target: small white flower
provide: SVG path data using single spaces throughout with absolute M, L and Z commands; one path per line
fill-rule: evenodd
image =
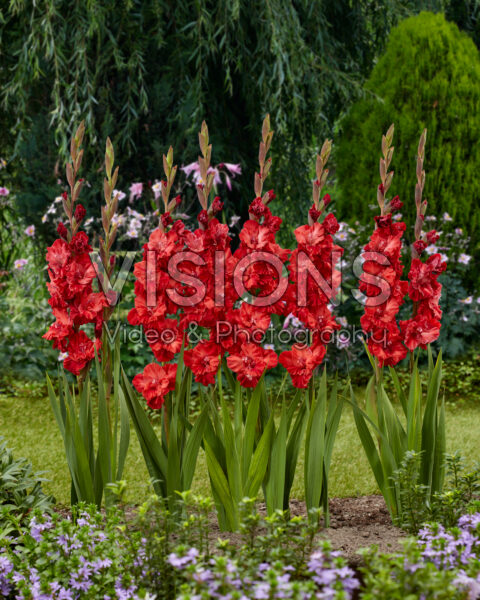
M 274 344 L 264 344 L 263 347 L 266 350 L 275 350 L 275 348 Z
M 238 215 L 233 215 L 230 220 L 229 222 L 229 226 L 230 228 L 234 227 L 240 220 L 242 218 Z
M 46 214 L 45 213 L 42 217 L 42 223 L 45 223 L 48 219 L 48 215 Z
M 348 325 L 348 321 L 346 317 L 337 317 L 337 322 L 343 327 L 347 327 Z
M 467 322 L 469 321 L 469 319 L 466 315 L 462 315 L 462 321 Z
M 134 229 L 129 229 L 126 234 L 130 239 L 134 239 L 138 238 L 138 230 Z
M 137 230 L 141 228 L 141 224 L 142 225 L 140 220 L 136 218 L 133 218 L 130 222 L 130 229 L 137 229 Z
M 470 261 L 472 257 L 471 256 L 464 253 L 461 253 L 458 259 L 458 262 L 465 265 L 469 264 Z
M 446 254 L 442 253 L 439 254 L 442 261 L 447 262 L 448 262 L 448 256 Z
M 437 219 L 438 218 L 434 215 L 429 215 L 425 217 L 425 220 L 428 221 L 436 221 Z
M 463 235 L 463 229 L 461 228 L 456 228 L 455 230 L 455 234 L 459 235 Z
M 95 218 L 91 217 L 89 218 L 84 222 L 84 226 L 86 227 L 92 224 L 94 220 L 94 219 Z
M 438 252 L 438 248 L 436 245 L 432 244 L 428 246 L 427 246 L 426 250 L 425 248 L 426 253 L 430 255 L 434 254 Z
M 403 215 L 401 214 L 403 213 L 397 213 L 392 216 L 392 220 L 397 221 L 401 220 Z
M 58 196 L 54 199 L 54 203 L 61 203 L 63 198 L 61 197 L 63 196 Z
M 66 352 L 60 352 L 58 356 L 58 360 L 59 362 L 63 361 L 68 357 L 68 353 Z
M 340 231 L 336 234 L 336 238 L 341 241 L 345 241 L 348 239 L 348 235 L 346 232 Z
M 448 212 L 444 212 L 443 217 L 443 219 L 446 223 L 447 222 L 453 221 L 452 217 L 450 216 Z
M 468 297 L 459 300 L 460 303 L 468 305 L 472 304 L 473 300 L 473 298 L 472 296 L 468 296 Z
M 144 215 L 129 207 L 127 207 L 127 211 L 128 215 L 136 219 L 140 220 L 144 220 Z
M 32 223 L 32 225 L 29 225 L 24 231 L 25 234 L 29 237 L 34 237 L 35 235 L 35 227 Z

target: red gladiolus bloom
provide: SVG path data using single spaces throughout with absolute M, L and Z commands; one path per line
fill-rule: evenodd
M 186 366 L 191 369 L 195 376 L 195 381 L 204 385 L 214 384 L 216 375 L 220 364 L 221 350 L 217 344 L 207 341 L 201 341 L 195 348 L 185 351 L 184 356 L 184 361 Z
M 418 259 L 413 259 L 409 275 L 410 285 L 408 290 L 410 298 L 414 301 L 419 301 L 434 296 L 442 286 L 437 281 L 438 275 L 446 269 L 446 263 L 441 261 L 440 254 L 436 254 L 429 257 L 425 263 Z
M 177 365 L 169 364 L 162 366 L 155 363 L 149 363 L 141 374 L 137 374 L 133 379 L 133 385 L 137 390 L 147 401 L 148 406 L 153 409 L 160 409 L 163 405 L 166 394 L 175 389 L 175 385 Z
M 278 361 L 276 353 L 272 350 L 267 350 L 253 343 L 244 343 L 239 350 L 227 357 L 227 363 L 229 368 L 236 373 L 238 380 L 243 387 L 255 387 L 265 371 L 276 366 Z
M 77 204 L 76 208 L 75 209 L 74 217 L 76 222 L 79 223 L 83 220 L 86 215 L 86 210 L 82 204 Z
M 426 350 L 427 344 L 431 343 L 439 337 L 441 324 L 439 320 L 432 318 L 428 315 L 421 315 L 421 314 L 409 320 L 401 322 L 401 326 L 404 343 L 409 350 L 413 351 L 419 346 Z
M 84 331 L 80 330 L 70 336 L 68 344 L 66 349 L 68 353 L 68 357 L 64 361 L 64 367 L 73 374 L 78 376 L 81 372 L 95 356 L 95 346 L 98 352 L 102 343 L 97 339 L 94 347 L 94 344 Z
M 310 380 L 313 374 L 314 369 L 321 364 L 326 352 L 325 346 L 321 346 L 300 348 L 294 345 L 291 350 L 280 353 L 279 361 L 285 368 L 288 372 L 292 380 L 293 385 L 297 388 L 307 388 Z
M 402 342 L 402 339 L 395 321 L 383 326 L 378 326 L 371 330 L 371 336 L 367 342 L 370 353 L 377 358 L 381 367 L 386 365 L 393 366 L 397 364 L 407 356 L 407 350 Z

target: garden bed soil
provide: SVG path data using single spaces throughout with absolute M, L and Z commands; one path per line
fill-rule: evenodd
M 377 495 L 354 498 L 335 498 L 330 501 L 331 520 L 329 528 L 324 530 L 319 534 L 330 540 L 335 550 L 341 550 L 352 567 L 358 567 L 363 559 L 357 554 L 358 549 L 376 545 L 380 553 L 388 553 L 401 550 L 401 540 L 406 537 L 406 533 L 393 525 L 383 497 Z
M 357 553 L 359 549 L 377 545 L 379 553 L 387 553 L 401 550 L 401 540 L 406 537 L 406 533 L 393 525 L 383 497 L 379 495 L 372 495 L 353 498 L 334 498 L 330 500 L 330 527 L 319 530 L 319 539 L 328 539 L 331 543 L 334 550 L 341 550 L 351 567 L 357 569 L 362 563 L 362 558 Z M 220 532 L 216 518 L 212 518 L 209 527 L 212 542 L 218 538 L 229 539 L 233 544 L 241 543 L 242 537 L 234 533 Z M 307 516 L 305 502 L 293 499 L 290 503 L 291 516 Z M 259 512 L 265 514 L 265 506 L 262 502 L 259 506 Z

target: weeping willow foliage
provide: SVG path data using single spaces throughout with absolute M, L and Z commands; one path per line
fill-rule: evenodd
M 198 154 L 196 134 L 203 119 L 207 119 L 214 150 L 213 161 L 241 162 L 245 173 L 232 203 L 231 212 L 241 212 L 251 195 L 258 129 L 266 112 L 270 112 L 276 134 L 273 154 L 277 202 L 293 228 L 299 209 L 299 198 L 308 198 L 309 161 L 323 137 L 330 134 L 336 118 L 356 95 L 392 25 L 423 4 L 412 0 L 338 0 L 334 2 L 314 0 L 272 0 L 256 2 L 249 0 L 183 0 L 179 3 L 165 0 L 13 0 L 0 11 L 0 75 L 2 111 L 0 122 L 4 136 L 3 154 L 11 149 L 19 161 L 16 177 L 22 211 L 32 220 L 39 217 L 47 201 L 60 190 L 55 185 L 59 165 L 64 160 L 72 130 L 81 119 L 85 119 L 87 148 L 84 164 L 91 166 L 87 177 L 95 189 L 101 189 L 94 180 L 102 166 L 102 145 L 108 134 L 121 155 L 121 184 L 158 177 L 161 172 L 161 155 L 172 143 L 180 164 L 195 160 Z
M 405 205 L 402 212 L 407 225 L 407 239 L 412 237 L 412 226 L 415 218 L 414 195 L 416 177 L 415 164 L 418 138 L 424 127 L 428 130 L 425 161 L 426 177 L 424 197 L 429 203 L 428 213 L 440 216 L 447 210 L 457 227 L 462 227 L 471 237 L 473 251 L 480 241 L 480 218 L 478 194 L 480 154 L 480 56 L 472 40 L 452 23 L 448 23 L 441 14 L 422 13 L 404 21 L 392 31 L 385 52 L 373 70 L 365 86 L 368 95 L 354 104 L 342 124 L 343 133 L 337 146 L 337 176 L 342 190 L 340 208 L 341 217 L 372 219 L 371 205 L 376 206 L 376 188 L 379 178 L 371 177 L 377 170 L 381 134 L 391 123 L 395 123 L 395 151 L 392 167 L 395 172 L 391 192 L 399 195 Z

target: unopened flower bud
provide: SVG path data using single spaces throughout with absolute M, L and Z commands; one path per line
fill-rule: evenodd
M 383 183 L 381 183 L 380 185 L 379 183 L 378 189 L 383 196 L 385 192 L 385 188 Z
M 161 221 L 164 228 L 167 228 L 173 221 L 170 212 L 165 212 L 165 213 L 161 215 Z
M 268 197 L 267 198 L 267 203 L 271 202 L 272 200 L 276 198 L 276 196 L 273 190 L 274 189 L 272 189 L 267 192 Z
M 202 210 L 199 214 L 197 218 L 199 223 L 202 225 L 206 226 L 207 225 L 209 220 L 207 211 L 206 210 Z
M 61 222 L 60 222 L 57 227 L 57 232 L 60 236 L 62 238 L 66 240 L 68 234 L 66 226 Z
M 86 214 L 86 210 L 82 204 L 77 204 L 74 215 L 74 217 L 78 225 L 83 220 Z
M 182 200 L 181 196 L 180 194 L 175 197 L 176 206 L 179 206 L 181 204 Z
M 320 217 L 321 213 L 318 209 L 316 209 L 315 205 L 311 205 L 313 206 L 309 209 L 309 215 L 311 218 L 313 222 L 317 222 L 319 217 Z
M 398 195 L 392 199 L 390 203 L 390 207 L 392 211 L 400 210 L 403 206 L 403 202 L 401 202 Z
M 323 200 L 324 206 L 326 207 L 330 204 L 331 200 L 331 198 L 329 194 L 325 194 L 322 200 Z
M 419 254 L 420 256 L 427 246 L 427 244 L 425 241 L 421 240 L 417 240 L 413 245 L 418 254 Z
M 215 196 L 214 200 L 211 207 L 213 214 L 217 214 L 219 212 L 223 209 L 224 203 L 221 201 L 219 196 Z

